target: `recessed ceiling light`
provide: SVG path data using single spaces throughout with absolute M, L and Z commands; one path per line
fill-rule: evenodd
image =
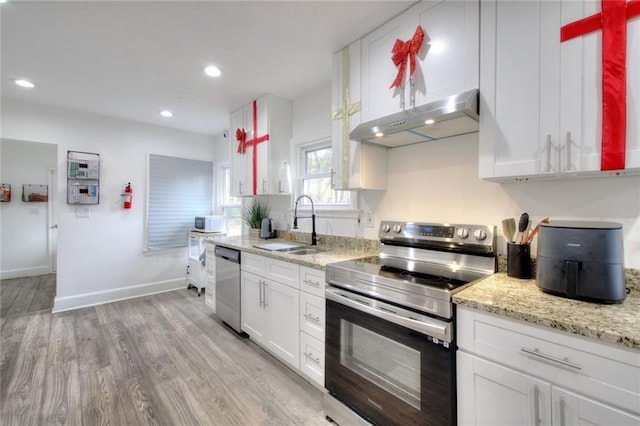
M 217 77 L 221 76 L 222 72 L 221 69 L 214 65 L 209 65 L 204 68 L 204 72 L 208 75 L 212 77 Z
M 31 82 L 30 81 L 23 79 L 17 79 L 16 81 L 15 79 L 15 84 L 21 87 L 26 88 L 33 88 L 36 86 Z
M 160 115 L 166 118 L 169 118 L 173 116 L 173 113 L 171 111 L 167 110 L 164 110 L 160 112 Z
M 435 120 L 433 119 L 427 119 L 426 121 L 425 119 L 425 124 L 427 125 L 431 125 L 435 123 Z
M 381 132 L 379 132 L 375 133 L 376 138 L 377 137 L 381 137 L 385 135 Z

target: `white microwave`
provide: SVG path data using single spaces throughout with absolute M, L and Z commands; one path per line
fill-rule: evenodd
M 226 222 L 224 216 L 196 216 L 195 219 L 194 227 L 196 231 L 211 233 L 226 233 L 227 229 Z

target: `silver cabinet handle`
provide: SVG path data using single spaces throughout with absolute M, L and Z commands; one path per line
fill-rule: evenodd
M 412 76 L 409 80 L 410 84 L 410 107 L 414 109 L 415 109 L 416 106 L 415 101 L 415 91 L 414 86 L 415 86 Z
M 564 171 L 571 171 L 571 132 L 567 132 L 566 135 L 566 140 L 565 144 L 566 148 L 566 157 L 565 161 L 566 167 L 565 165 L 566 170 Z
M 405 109 L 405 90 L 404 92 L 405 86 L 404 81 L 403 81 L 400 87 L 400 109 L 403 110 Z
M 267 283 L 265 280 L 263 283 L 264 288 L 263 292 L 264 296 L 263 305 L 265 308 L 268 306 L 266 299 Z
M 321 320 L 319 316 L 318 317 L 314 317 L 312 314 L 308 314 L 306 313 L 302 315 L 309 320 L 317 323 L 320 324 Z
M 263 179 L 262 185 L 263 189 L 263 193 L 267 193 L 267 179 Z
M 315 363 L 315 364 L 320 365 L 320 357 L 314 358 L 312 353 L 309 353 L 305 352 L 304 354 L 306 358 L 310 360 Z
M 259 280 L 259 305 L 262 306 L 263 306 L 263 295 L 262 280 Z
M 537 357 L 563 365 L 574 369 L 581 370 L 581 366 L 578 365 L 569 361 L 567 357 L 562 359 L 546 354 L 542 353 L 538 348 L 531 349 L 523 347 L 521 347 L 521 351 L 533 356 Z
M 278 191 L 279 193 L 283 193 L 284 192 L 282 186 L 282 182 L 280 179 L 278 182 Z
M 334 179 L 335 175 L 336 174 L 334 169 L 332 167 L 330 170 L 330 186 L 333 190 L 336 187 Z
M 551 138 L 551 134 L 548 134 L 546 140 L 546 147 L 547 151 L 546 156 L 546 171 L 549 172 L 551 171 L 551 151 L 552 147 Z
M 321 286 L 320 282 L 316 281 L 308 280 L 303 280 L 304 283 L 311 286 L 318 288 L 322 287 Z
M 243 194 L 243 184 L 242 182 L 238 182 L 239 188 L 238 190 L 239 194 Z
M 534 421 L 536 426 L 541 424 L 540 411 L 540 400 L 539 389 L 538 385 L 534 385 Z
M 561 396 L 559 401 L 560 409 L 560 426 L 566 426 L 566 403 L 565 398 Z

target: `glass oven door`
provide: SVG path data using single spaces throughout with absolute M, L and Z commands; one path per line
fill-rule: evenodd
M 372 299 L 358 295 L 356 305 L 342 299 L 328 289 L 326 305 L 325 384 L 329 392 L 362 416 L 375 424 L 420 425 L 455 425 L 455 353 L 453 345 L 394 322 L 393 316 L 375 314 L 381 307 L 371 308 L 377 303 Z M 385 314 L 388 309 L 384 308 L 380 311 Z

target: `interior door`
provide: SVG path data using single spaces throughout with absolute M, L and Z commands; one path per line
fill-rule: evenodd
M 48 255 L 49 263 L 51 266 L 51 273 L 57 273 L 57 235 L 58 229 L 56 204 L 57 192 L 57 169 L 49 169 L 48 176 L 48 184 L 49 188 L 48 195 L 47 217 L 48 237 Z

